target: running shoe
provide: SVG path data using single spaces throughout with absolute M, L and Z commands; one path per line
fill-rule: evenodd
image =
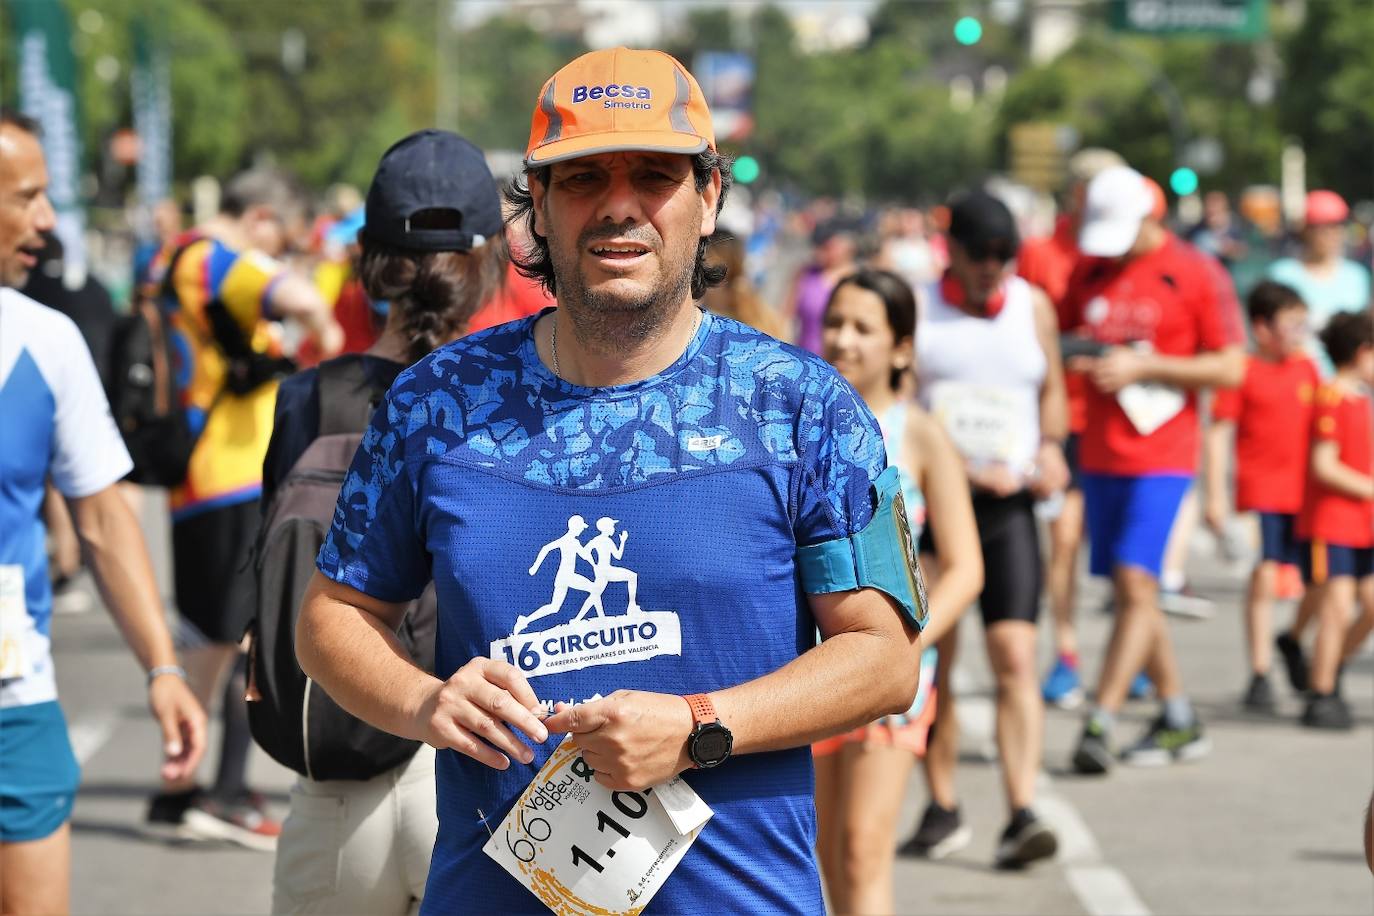
M 1185 618 L 1202 620 L 1209 619 L 1213 616 L 1215 608 L 1214 602 L 1209 599 L 1193 593 L 1188 587 L 1176 590 L 1161 590 L 1159 594 L 1159 606 L 1166 613 Z
M 1042 692 L 1044 701 L 1065 710 L 1077 708 L 1083 702 L 1084 694 L 1077 666 L 1062 654 L 1057 659 L 1055 665 L 1043 683 Z
M 275 851 L 282 825 L 267 814 L 264 799 L 249 792 L 231 800 L 218 799 L 204 795 L 188 808 L 184 816 L 181 833 L 192 838 L 226 840 L 257 851 Z
M 146 824 L 155 831 L 170 836 L 179 836 L 187 811 L 203 797 L 203 790 L 197 786 L 185 791 L 172 793 L 166 792 L 155 794 L 150 800 L 145 819 Z
M 1308 691 L 1309 678 L 1307 662 L 1305 658 L 1300 643 L 1289 633 L 1285 632 L 1275 639 L 1275 645 L 1283 661 L 1291 687 L 1295 691 L 1301 693 Z
M 1128 689 L 1128 699 L 1135 700 L 1141 700 L 1148 699 L 1154 695 L 1154 684 L 1146 672 L 1142 670 L 1132 681 Z
M 1079 774 L 1096 775 L 1106 774 L 1112 767 L 1114 758 L 1105 729 L 1094 719 L 1090 718 L 1085 724 L 1079 744 L 1072 758 L 1072 765 Z
M 1349 730 L 1354 726 L 1350 708 L 1340 695 L 1334 694 L 1313 694 L 1309 699 L 1301 719 L 1303 725 L 1312 728 L 1331 730 Z
M 1053 857 L 1058 847 L 1056 834 L 1028 809 L 1023 808 L 1014 815 L 1002 834 L 995 855 L 995 866 L 1004 869 L 1022 868 L 1036 861 Z
M 1242 704 L 1245 709 L 1252 712 L 1271 714 L 1276 711 L 1276 702 L 1272 687 L 1267 675 L 1255 673 L 1252 677 L 1244 696 Z
M 1196 717 L 1190 726 L 1180 729 L 1170 728 L 1162 716 L 1155 720 L 1142 738 L 1123 753 L 1122 758 L 1125 763 L 1136 766 L 1164 766 L 1171 763 L 1196 760 L 1206 756 L 1211 751 L 1211 745 Z
M 945 858 L 967 847 L 972 839 L 972 830 L 962 823 L 958 807 L 946 810 L 932 801 L 926 808 L 916 833 L 898 848 L 898 855 L 936 860 Z

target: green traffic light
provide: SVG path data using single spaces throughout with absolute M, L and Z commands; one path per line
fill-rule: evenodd
M 1199 184 L 1199 179 L 1197 174 L 1193 169 L 1185 167 L 1179 167 L 1172 172 L 1169 180 L 1170 186 L 1176 195 L 1183 196 L 1191 195 L 1197 191 Z
M 757 159 L 751 156 L 745 155 L 735 160 L 732 170 L 733 179 L 742 184 L 748 184 L 753 182 L 759 177 L 761 169 Z
M 977 44 L 981 39 L 983 32 L 983 28 L 980 21 L 976 18 L 967 16 L 959 19 L 954 26 L 954 36 L 957 42 L 967 46 Z

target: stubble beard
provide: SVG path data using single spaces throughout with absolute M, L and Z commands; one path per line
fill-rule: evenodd
M 589 288 L 581 260 L 581 252 L 598 237 L 611 237 L 611 232 L 584 232 L 574 251 L 561 253 L 549 238 L 550 251 L 557 283 L 557 297 L 560 310 L 566 312 L 581 345 L 603 355 L 613 355 L 638 346 L 660 335 L 671 325 L 690 289 L 695 262 L 695 250 L 679 264 L 665 261 L 661 241 L 649 229 L 617 229 L 618 237 L 641 240 L 659 252 L 662 269 L 647 291 L 637 295 L 617 295 L 606 290 Z

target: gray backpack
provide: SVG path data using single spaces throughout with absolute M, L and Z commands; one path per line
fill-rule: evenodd
M 256 553 L 257 614 L 251 624 L 249 721 L 254 739 L 276 761 L 315 780 L 369 779 L 408 761 L 420 744 L 380 731 L 347 713 L 299 669 L 293 637 L 300 603 L 315 568 L 315 559 L 333 518 L 338 494 L 372 414 L 386 392 L 369 383 L 361 356 L 349 355 L 322 363 L 318 368 L 320 419 L 318 434 L 284 478 L 265 510 Z M 397 635 L 418 666 L 433 671 L 436 606 L 432 585 L 410 606 Z

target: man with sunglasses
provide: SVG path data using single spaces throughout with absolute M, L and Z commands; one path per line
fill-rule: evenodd
M 1237 328 L 1205 256 L 1170 233 L 1162 223 L 1149 182 L 1138 172 L 1122 165 L 1102 172 L 1089 183 L 1079 241 L 1085 256 L 1071 278 L 1064 310 L 1070 325 L 1106 348 L 1100 357 L 1074 357 L 1070 367 L 1088 373 L 1087 421 L 1080 452 L 1093 575 L 1113 577 L 1116 617 L 1099 680 L 1097 695 L 1072 761 L 1079 773 L 1103 774 L 1113 765 L 1113 724 L 1133 678 L 1144 668 L 1155 684 L 1164 708 L 1143 737 L 1122 755 L 1126 763 L 1156 766 L 1203 757 L 1211 748 L 1182 686 L 1158 597 L 1165 550 L 1181 504 L 1192 483 L 1201 446 L 1195 390 L 1239 385 L 1246 365 Z
M 1053 832 L 1030 811 L 1041 757 L 1044 711 L 1036 674 L 1036 626 L 1043 581 L 1034 505 L 1064 489 L 1069 477 L 1061 446 L 1068 432 L 1067 403 L 1059 351 L 1057 318 L 1048 296 L 1013 273 L 1020 239 L 1012 214 L 1001 201 L 981 190 L 954 199 L 949 230 L 950 268 L 926 296 L 916 329 L 918 397 L 939 419 L 963 457 L 970 481 L 984 559 L 985 583 L 980 599 L 988 657 L 996 678 L 998 742 L 1010 817 L 997 849 L 996 862 L 1001 867 L 1017 867 L 1053 855 L 1058 845 Z M 967 844 L 970 835 L 960 822 L 953 784 L 958 739 L 949 674 L 958 635 L 953 631 L 940 643 L 937 722 L 925 765 L 932 798 L 910 850 L 937 858 Z

